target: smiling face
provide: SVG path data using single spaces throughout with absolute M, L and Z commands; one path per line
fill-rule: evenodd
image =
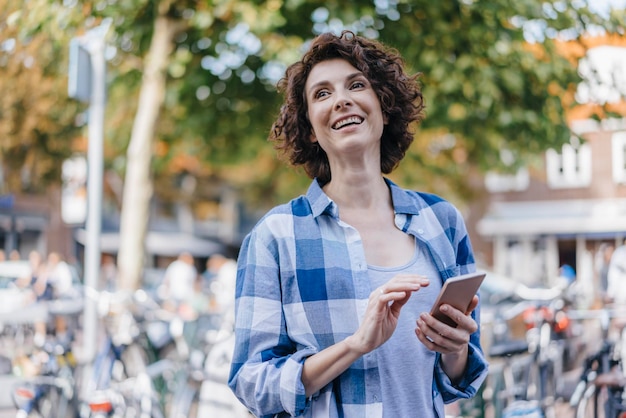
M 308 109 L 308 117 L 313 129 L 311 141 L 317 141 L 327 154 L 332 165 L 333 158 L 343 156 L 353 156 L 356 150 L 369 150 L 370 155 L 379 162 L 380 148 L 380 141 L 385 123 L 379 99 L 365 75 L 344 59 L 330 59 L 316 64 L 312 69 L 308 77 L 305 87 L 305 93 Z

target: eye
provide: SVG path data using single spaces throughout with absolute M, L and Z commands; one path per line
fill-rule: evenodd
M 359 80 L 360 81 L 355 81 L 350 85 L 351 89 L 356 89 L 363 88 L 367 85 L 364 82 Z
M 314 93 L 314 98 L 319 99 L 325 97 L 330 94 L 328 90 L 326 89 L 320 89 Z

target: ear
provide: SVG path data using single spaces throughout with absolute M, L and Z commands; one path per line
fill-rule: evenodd
M 389 121 L 389 118 L 387 113 L 385 112 L 383 112 L 383 119 L 384 125 L 387 125 Z
M 316 143 L 318 142 L 314 132 L 311 128 L 310 140 L 312 143 Z

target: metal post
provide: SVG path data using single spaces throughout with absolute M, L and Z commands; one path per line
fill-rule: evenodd
M 82 69 L 83 73 L 86 68 L 78 68 L 79 59 L 75 60 L 75 65 L 70 69 L 77 78 L 73 81 L 80 87 L 82 80 L 89 79 L 85 90 L 75 89 L 74 82 L 70 87 L 70 95 L 89 103 L 88 124 L 88 151 L 87 206 L 84 281 L 85 293 L 85 304 L 83 316 L 83 354 L 85 363 L 91 363 L 95 357 L 96 349 L 98 320 L 97 315 L 97 295 L 101 261 L 101 248 L 100 241 L 102 222 L 103 165 L 104 118 L 106 99 L 106 83 L 105 36 L 111 21 L 104 21 L 101 25 L 91 30 L 84 36 L 76 40 L 76 51 L 82 50 L 88 52 L 89 56 L 87 74 L 79 74 Z
M 105 90 L 105 74 L 104 39 L 96 38 L 91 42 L 90 49 L 92 68 L 92 98 L 89 109 L 88 178 L 87 197 L 88 201 L 86 227 L 87 236 L 85 250 L 85 285 L 87 289 L 98 289 L 101 258 L 100 238 L 101 232 L 103 181 L 103 161 L 104 115 L 106 95 Z M 97 297 L 85 297 L 84 326 L 83 331 L 85 360 L 91 362 L 95 355 L 97 334 L 96 330 L 98 321 L 96 307 Z

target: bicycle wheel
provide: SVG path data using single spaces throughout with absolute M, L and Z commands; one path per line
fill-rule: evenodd
M 182 384 L 173 397 L 171 407 L 168 414 L 168 418 L 195 418 L 198 416 L 199 402 L 199 389 L 196 385 Z
M 51 418 L 68 418 L 69 401 L 62 393 L 61 389 L 52 385 L 46 385 L 45 391 L 39 399 L 36 408 L 42 417 Z
M 535 363 L 531 364 L 527 371 L 526 378 L 527 376 L 525 399 L 535 401 L 540 405 L 541 409 L 546 417 L 550 417 L 554 416 L 554 407 L 556 400 L 556 395 L 557 377 L 555 373 L 555 364 L 551 359 L 540 364 Z
M 545 365 L 540 365 L 535 361 L 533 361 L 522 371 L 519 382 L 523 382 L 520 384 L 526 389 L 522 395 L 524 400 L 534 400 L 539 401 L 541 398 L 544 385 L 542 381 L 542 370 Z
M 493 417 L 502 417 L 503 412 L 510 402 L 509 403 L 510 397 L 509 390 L 506 386 L 503 375 L 502 374 L 498 374 L 493 377 L 492 392 L 492 397 L 491 401 L 493 410 Z
M 126 376 L 131 377 L 135 377 L 144 372 L 148 363 L 148 356 L 144 349 L 137 344 L 131 344 L 125 348 L 121 354 L 121 358 Z
M 485 394 L 485 390 L 486 384 L 482 384 L 475 396 L 469 399 L 461 399 L 457 401 L 460 409 L 460 416 L 465 417 L 481 418 L 485 418 L 485 412 L 487 407 L 486 403 Z

